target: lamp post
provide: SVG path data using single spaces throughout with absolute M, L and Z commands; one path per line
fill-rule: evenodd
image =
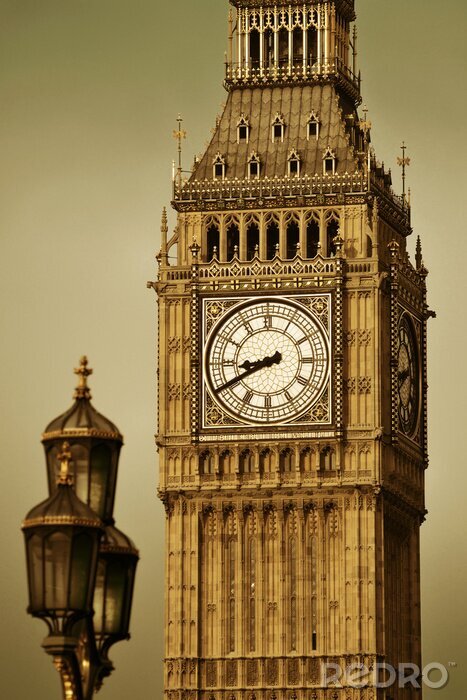
M 22 525 L 25 539 L 29 598 L 28 613 L 47 622 L 49 633 L 43 643 L 44 650 L 52 656 L 61 677 L 64 700 L 90 700 L 114 667 L 107 654 L 113 644 L 129 637 L 129 624 L 138 552 L 131 540 L 114 526 L 113 511 L 119 452 L 124 440 L 115 426 L 95 410 L 91 403 L 87 378 L 92 372 L 87 366 L 87 360 L 84 356 L 77 371 L 79 382 L 71 409 L 50 423 L 43 436 L 48 471 L 49 497 L 29 512 Z

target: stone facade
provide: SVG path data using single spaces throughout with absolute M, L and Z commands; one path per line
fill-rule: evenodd
M 230 57 L 227 107 L 206 154 L 199 160 L 188 182 L 176 175 L 174 187 L 178 224 L 170 241 L 164 214 L 158 280 L 152 284 L 159 297 L 159 421 L 157 438 L 160 460 L 160 494 L 166 509 L 166 632 L 165 695 L 166 699 L 245 700 L 354 700 L 420 698 L 422 692 L 407 688 L 377 689 L 371 679 L 359 690 L 343 678 L 340 686 L 327 687 L 323 679 L 324 664 L 363 664 L 371 671 L 377 662 L 420 664 L 419 530 L 424 517 L 424 471 L 426 467 L 426 273 L 419 248 L 414 266 L 406 253 L 406 238 L 411 232 L 409 203 L 392 192 L 389 173 L 377 162 L 369 146 L 369 123 L 358 115 L 359 86 L 352 74 L 349 47 L 353 2 L 340 2 L 308 7 L 321 13 L 321 64 L 298 74 L 293 51 L 289 53 L 291 73 L 309 94 L 308 104 L 296 104 L 290 90 L 276 184 L 265 174 L 239 181 L 240 158 L 248 168 L 248 148 L 226 140 L 225 122 L 235 136 L 239 125 L 247 124 L 259 161 L 270 164 L 274 147 L 270 129 L 257 110 L 265 90 L 286 91 L 272 71 L 265 73 L 266 88 L 239 81 L 235 56 Z M 328 347 L 326 378 L 307 410 L 272 424 L 223 407 L 209 379 L 209 343 L 219 324 L 247 300 L 301 303 L 323 331 Z M 306 169 L 283 176 L 284 155 L 303 146 L 296 133 L 306 140 L 306 119 L 325 88 L 330 94 L 319 115 L 319 134 L 307 142 Z M 331 62 L 329 50 L 338 26 L 343 61 Z M 242 15 L 270 11 L 269 3 L 252 3 L 252 11 L 238 3 Z M 232 45 L 252 52 L 245 35 L 233 37 Z M 173 245 L 177 252 L 177 263 L 170 266 L 168 254 Z M 322 163 L 339 149 L 332 170 Z M 289 35 L 298 37 L 290 15 Z M 228 175 L 235 154 L 235 177 Z

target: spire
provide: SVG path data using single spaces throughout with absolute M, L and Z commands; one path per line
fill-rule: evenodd
M 168 225 L 167 212 L 166 207 L 163 207 L 161 219 L 161 225 L 160 229 L 161 233 L 161 246 L 160 251 L 156 257 L 159 264 L 168 265 L 167 237 L 168 231 Z
M 181 187 L 182 173 L 182 142 L 186 137 L 186 132 L 182 128 L 183 119 L 180 114 L 177 117 L 178 128 L 173 131 L 173 137 L 177 140 L 178 144 L 178 165 L 177 174 L 178 186 Z
M 397 158 L 397 163 L 402 169 L 402 191 L 403 207 L 406 203 L 405 188 L 406 176 L 405 168 L 410 165 L 410 158 L 405 156 L 405 152 L 407 148 L 404 141 L 403 141 L 401 146 L 402 156 Z
M 82 356 L 80 362 L 79 368 L 74 368 L 74 373 L 79 376 L 79 381 L 78 385 L 75 390 L 74 397 L 76 399 L 82 399 L 91 400 L 91 395 L 90 390 L 87 384 L 87 377 L 93 373 L 93 370 L 87 366 L 88 364 L 88 360 L 86 356 Z
M 58 479 L 59 484 L 67 485 L 71 485 L 73 480 L 70 471 L 70 465 L 72 454 L 71 456 L 70 445 L 67 441 L 64 441 L 62 445 L 62 450 L 58 456 L 60 463 L 60 471 Z

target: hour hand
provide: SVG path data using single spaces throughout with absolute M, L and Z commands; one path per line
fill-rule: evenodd
M 215 389 L 216 394 L 217 393 L 236 384 L 249 375 L 265 367 L 270 367 L 274 364 L 279 364 L 282 359 L 282 356 L 280 352 L 276 351 L 273 356 L 269 357 L 269 356 L 257 361 L 252 362 L 248 360 L 245 361 L 238 367 L 245 370 L 245 371 L 227 382 L 223 385 Z

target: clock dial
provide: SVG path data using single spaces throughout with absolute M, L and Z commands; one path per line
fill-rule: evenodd
M 406 315 L 404 315 L 399 326 L 398 375 L 397 374 L 398 388 L 399 416 L 400 428 L 406 435 L 411 436 L 414 434 L 418 423 L 419 407 L 419 365 L 418 360 L 417 345 L 412 325 Z
M 327 339 L 321 324 L 305 308 L 290 301 L 273 298 L 266 298 L 259 300 L 252 300 L 237 306 L 213 328 L 207 340 L 205 355 L 205 374 L 207 387 L 212 398 L 230 416 L 248 423 L 280 423 L 289 421 L 305 413 L 322 393 L 329 375 L 329 352 Z

